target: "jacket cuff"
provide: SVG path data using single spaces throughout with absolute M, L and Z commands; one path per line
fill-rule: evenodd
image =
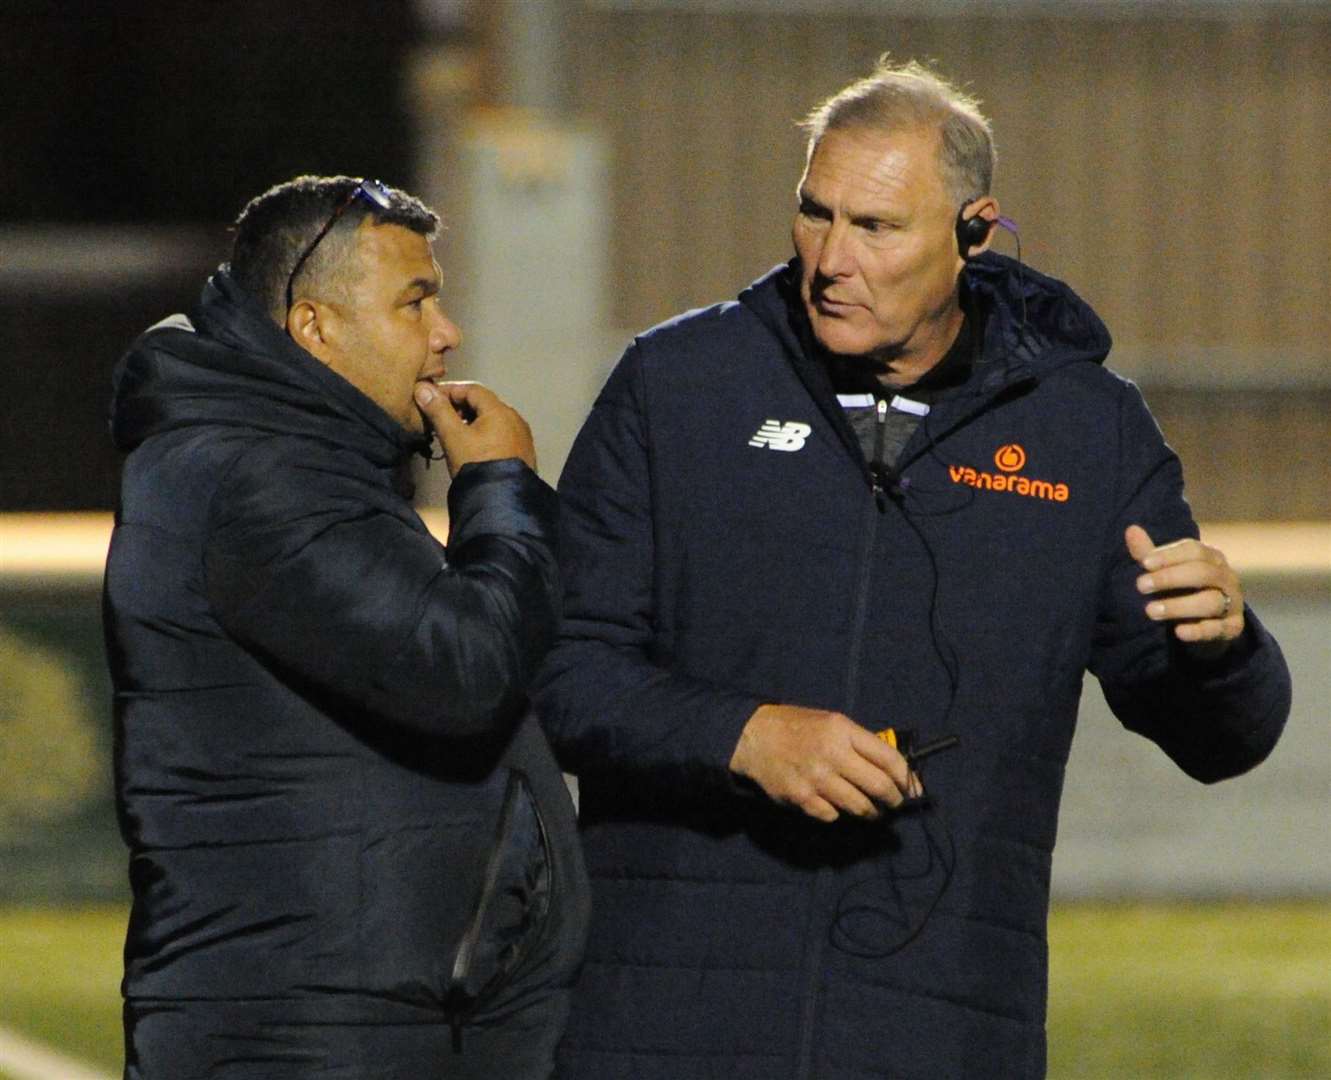
M 741 694 L 731 694 L 723 704 L 701 729 L 696 740 L 697 760 L 703 762 L 725 787 L 734 792 L 751 794 L 754 787 L 730 770 L 730 763 L 742 733 L 748 721 L 767 699 Z
M 536 536 L 553 547 L 558 527 L 558 497 L 553 489 L 519 458 L 508 458 L 465 464 L 455 475 L 448 489 L 449 531 L 449 548 L 477 535 Z
M 1209 712 L 1211 721 L 1219 728 L 1211 756 L 1198 762 L 1207 782 L 1233 775 L 1236 763 L 1242 762 L 1240 772 L 1252 767 L 1271 753 L 1284 727 L 1291 703 L 1291 688 L 1288 670 L 1277 642 L 1245 605 L 1245 632 L 1219 657 L 1204 660 L 1179 649 L 1173 662 L 1190 677 L 1193 694 L 1216 704 Z M 1226 702 L 1236 702 L 1245 707 L 1225 709 Z

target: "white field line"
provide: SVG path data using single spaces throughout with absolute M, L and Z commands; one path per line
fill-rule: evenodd
M 99 1071 L 81 1062 L 68 1058 L 7 1028 L 0 1027 L 0 1071 L 15 1080 L 118 1080 L 110 1074 Z

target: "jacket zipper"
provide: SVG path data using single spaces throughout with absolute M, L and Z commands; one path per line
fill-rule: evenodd
M 884 460 L 886 419 L 888 410 L 888 401 L 884 398 L 879 398 L 876 404 L 876 422 L 873 460 L 870 465 L 871 485 L 877 507 L 880 513 L 886 510 L 887 491 L 882 478 L 889 472 Z
M 872 489 L 879 513 L 866 513 L 865 543 L 859 570 L 844 698 L 846 712 L 852 717 L 858 703 L 857 685 L 864 631 L 869 605 L 869 588 L 879 518 L 885 507 L 886 493 L 875 470 L 872 480 Z M 815 1027 L 820 996 L 819 987 L 823 952 L 829 936 L 815 925 L 809 929 L 813 944 L 803 1000 L 799 1057 L 795 1074 L 797 1080 L 810 1080 Z M 817 871 L 811 905 L 811 923 L 816 922 L 830 893 L 835 875 L 834 869 L 823 867 Z M 881 400 L 878 405 L 875 458 L 881 460 L 887 403 Z

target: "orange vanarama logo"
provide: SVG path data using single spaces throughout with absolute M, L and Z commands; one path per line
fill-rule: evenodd
M 999 472 L 992 473 L 975 469 L 969 466 L 949 465 L 949 475 L 953 483 L 962 484 L 981 489 L 1008 492 L 1019 495 L 1058 502 L 1067 502 L 1071 494 L 1065 483 L 1030 478 L 1017 474 L 1027 464 L 1027 456 L 1023 447 L 1014 442 L 1000 446 L 994 455 L 994 463 Z

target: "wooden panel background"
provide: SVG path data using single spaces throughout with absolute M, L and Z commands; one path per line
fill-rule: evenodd
M 1153 388 L 1143 387 L 1147 401 L 1166 436 L 1184 463 L 1188 496 L 1198 519 L 1215 521 L 1331 520 L 1328 463 L 1331 459 L 1331 389 L 1244 391 Z
M 1212 518 L 1331 518 L 1328 344 L 1331 339 L 1331 232 L 1323 222 L 1331 175 L 1331 22 L 1324 13 L 1244 18 L 933 18 L 606 11 L 572 6 L 567 36 L 570 99 L 577 117 L 609 133 L 614 163 L 613 311 L 616 324 L 636 330 L 684 309 L 726 298 L 788 253 L 793 194 L 804 157 L 795 121 L 818 100 L 869 69 L 879 53 L 931 59 L 980 97 L 995 126 L 1000 158 L 995 190 L 1006 212 L 1021 222 L 1024 259 L 1067 281 L 1097 308 L 1116 338 L 1114 365 L 1140 379 L 1170 439 L 1183 452 L 1197 513 Z

